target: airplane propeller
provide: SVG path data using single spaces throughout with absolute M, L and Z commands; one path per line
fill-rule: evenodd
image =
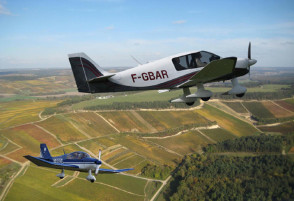
M 101 165 L 101 163 L 99 164 L 97 164 L 95 172 L 95 175 L 97 175 L 99 171 L 99 169 Z M 98 160 L 101 161 L 101 158 L 100 160 L 101 156 L 101 151 L 99 148 L 99 151 Z M 97 160 L 97 162 L 98 162 L 98 161 Z
M 254 65 L 257 61 L 256 59 L 251 59 L 251 42 L 249 42 L 248 51 L 248 63 L 249 77 L 250 80 L 250 66 Z

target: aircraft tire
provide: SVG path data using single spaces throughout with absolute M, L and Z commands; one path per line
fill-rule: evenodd
M 196 102 L 186 102 L 186 105 L 191 106 Z
M 201 98 L 203 101 L 207 101 L 211 98 L 209 97 L 205 97 Z
M 246 94 L 244 93 L 240 94 L 236 94 L 236 96 L 240 98 L 244 96 Z
M 65 177 L 60 177 L 60 179 L 63 179 Z
M 91 181 L 91 183 L 94 183 L 95 180 L 93 179 L 89 181 Z

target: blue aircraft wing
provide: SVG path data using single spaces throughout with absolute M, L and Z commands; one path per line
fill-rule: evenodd
M 24 157 L 32 162 L 37 165 L 40 166 L 52 168 L 61 169 L 67 169 L 72 170 L 79 169 L 79 167 L 75 165 L 72 165 L 60 163 L 55 162 L 46 160 L 42 158 L 30 156 L 31 155 L 28 155 L 24 156 Z
M 134 170 L 134 168 L 124 169 L 113 170 L 111 169 L 104 169 L 100 168 L 99 171 L 99 173 L 118 173 L 127 171 Z

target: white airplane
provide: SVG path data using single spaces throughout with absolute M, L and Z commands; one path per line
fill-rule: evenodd
M 77 86 L 79 92 L 90 93 L 121 92 L 126 91 L 149 90 L 159 90 L 159 92 L 164 92 L 177 89 L 183 89 L 183 96 L 177 99 L 171 100 L 172 103 L 179 102 L 185 103 L 192 106 L 199 97 L 204 101 L 208 101 L 212 95 L 211 91 L 204 89 L 204 84 L 212 82 L 231 80 L 232 84 L 232 89 L 223 94 L 234 95 L 241 97 L 246 93 L 247 89 L 239 85 L 237 78 L 250 72 L 250 66 L 254 65 L 258 60 L 251 59 L 251 43 L 249 43 L 248 52 L 248 58 L 242 58 L 232 57 L 222 58 L 215 54 L 205 51 L 182 53 L 144 64 L 138 66 L 118 73 L 110 73 L 104 70 L 84 53 L 76 53 L 68 55 Z M 189 88 L 195 86 L 197 87 L 198 91 L 192 95 Z

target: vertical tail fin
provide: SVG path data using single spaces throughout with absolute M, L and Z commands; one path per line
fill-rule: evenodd
M 52 160 L 51 154 L 50 153 L 48 149 L 46 144 L 40 144 L 40 153 L 42 158 Z
M 73 54 L 69 54 L 69 59 L 74 76 L 78 89 L 79 92 L 82 92 L 91 93 L 90 85 L 88 81 L 93 79 L 94 78 L 100 77 L 108 73 L 99 67 L 99 65 L 97 64 L 84 53 L 77 53 Z

